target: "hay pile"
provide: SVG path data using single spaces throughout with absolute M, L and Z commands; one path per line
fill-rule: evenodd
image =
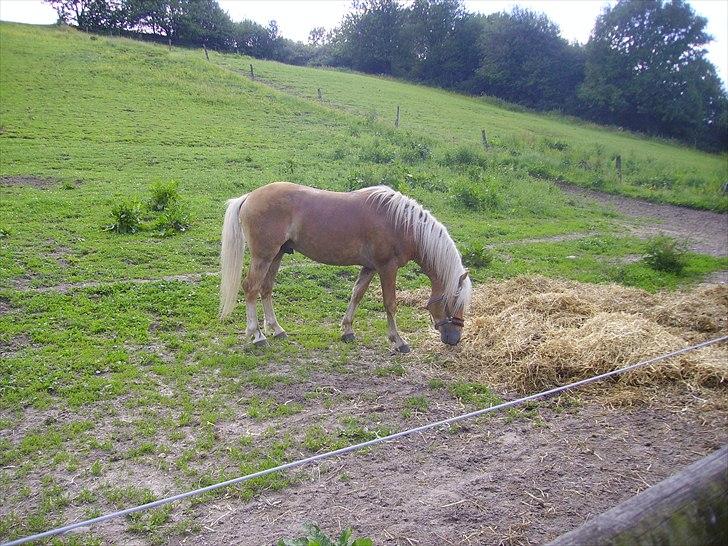
M 484 284 L 476 288 L 461 344 L 453 349 L 445 348 L 434 333 L 422 342 L 426 350 L 436 352 L 454 372 L 493 385 L 522 392 L 533 392 L 588 377 L 669 352 L 728 332 L 728 285 L 703 285 L 684 291 L 650 294 L 644 291 L 616 285 L 596 285 L 537 277 L 521 277 L 501 282 Z M 723 344 L 696 351 L 619 377 L 618 384 L 634 387 L 652 387 L 679 381 L 692 389 L 703 388 L 721 389 L 721 395 L 728 395 L 728 351 Z M 404 294 L 403 303 L 420 305 L 427 299 L 426 292 L 419 290 Z

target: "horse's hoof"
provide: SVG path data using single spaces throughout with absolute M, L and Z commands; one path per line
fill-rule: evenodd
M 355 334 L 351 333 L 346 333 L 341 336 L 342 341 L 349 343 L 354 342 L 355 340 Z
M 262 348 L 267 347 L 268 344 L 267 339 L 264 338 L 253 342 L 253 344 L 255 347 Z
M 409 353 L 411 350 L 408 344 L 404 344 L 396 348 L 396 352 L 398 352 L 404 354 Z
M 274 335 L 274 339 L 282 340 L 287 338 L 288 337 L 286 332 L 284 331 Z

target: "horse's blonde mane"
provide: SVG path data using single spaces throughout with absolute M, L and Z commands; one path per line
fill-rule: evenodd
M 414 200 L 386 186 L 377 186 L 358 190 L 369 193 L 367 199 L 374 207 L 384 210 L 395 227 L 411 234 L 422 262 L 443 284 L 445 298 L 451 311 L 456 312 L 462 310 L 470 303 L 472 286 L 468 276 L 459 287 L 459 279 L 465 271 L 459 251 L 447 230 L 431 213 Z

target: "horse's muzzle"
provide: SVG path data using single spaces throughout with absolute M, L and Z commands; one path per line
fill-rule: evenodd
M 440 329 L 441 339 L 442 342 L 448 345 L 453 346 L 458 344 L 461 338 L 461 334 L 459 329 L 450 327 L 450 328 L 445 327 Z

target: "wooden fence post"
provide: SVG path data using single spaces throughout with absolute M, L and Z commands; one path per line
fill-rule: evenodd
M 395 128 L 397 128 L 399 127 L 400 117 L 400 107 L 399 105 L 397 106 L 395 124 Z
M 250 75 L 251 79 L 255 79 L 253 67 L 252 62 L 250 65 Z
M 622 161 L 621 156 L 622 155 L 618 154 L 615 159 L 615 163 L 616 169 L 620 183 L 622 183 Z
M 206 49 L 206 44 L 203 43 L 203 47 L 205 55 L 205 56 L 208 62 L 210 60 L 209 57 L 207 47 Z
M 481 129 L 481 134 L 482 144 L 485 149 L 488 149 L 490 146 L 487 137 L 486 131 L 485 129 Z

